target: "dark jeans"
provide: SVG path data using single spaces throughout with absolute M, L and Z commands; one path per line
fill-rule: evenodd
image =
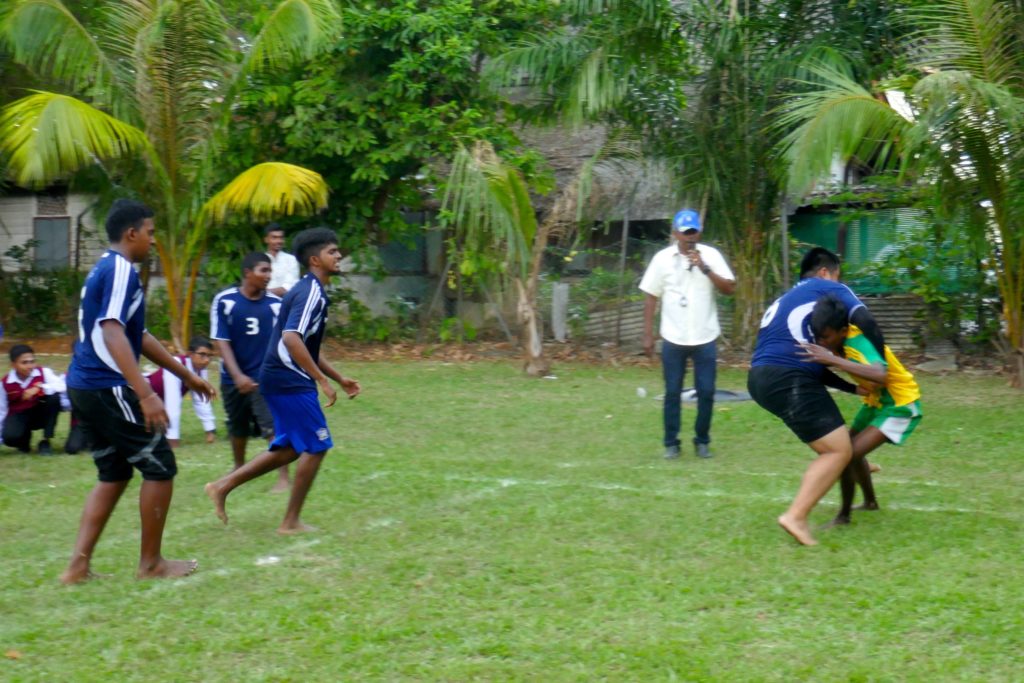
M 681 418 L 681 395 L 686 368 L 687 359 L 692 359 L 694 370 L 697 399 L 697 411 L 694 444 L 709 444 L 714 399 L 717 362 L 716 341 L 694 346 L 680 346 L 663 340 L 661 354 L 665 385 L 664 406 L 664 443 L 666 447 L 680 445 L 679 435 Z
M 2 438 L 5 445 L 27 453 L 30 449 L 32 431 L 42 429 L 44 438 L 52 439 L 60 409 L 59 397 L 54 395 L 44 397 L 36 406 L 26 411 L 15 413 L 8 413 L 3 423 Z

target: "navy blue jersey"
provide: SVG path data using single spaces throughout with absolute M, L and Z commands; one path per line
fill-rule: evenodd
M 283 298 L 280 314 L 274 327 L 259 378 L 260 392 L 270 394 L 297 393 L 317 390 L 316 382 L 294 362 L 283 342 L 282 333 L 292 331 L 300 335 L 314 362 L 318 362 L 321 343 L 325 331 L 329 301 L 321 284 L 314 275 L 307 273 Z
M 228 341 L 241 372 L 254 380 L 258 377 L 282 304 L 281 298 L 267 292 L 257 300 L 249 299 L 235 286 L 217 293 L 211 305 L 211 339 Z M 233 380 L 222 361 L 221 378 L 223 384 L 233 385 Z
M 67 377 L 67 386 L 77 389 L 90 390 L 126 386 L 127 382 L 111 355 L 103 339 L 101 323 L 106 320 L 116 320 L 122 325 L 136 360 L 141 352 L 145 315 L 144 295 L 138 275 L 129 260 L 114 250 L 108 250 L 101 257 L 87 277 L 81 293 L 78 336 Z
M 816 375 L 823 374 L 825 365 L 806 361 L 799 354 L 800 348 L 797 344 L 813 341 L 813 336 L 810 330 L 810 317 L 815 304 L 819 298 L 827 294 L 834 294 L 846 307 L 849 315 L 864 305 L 846 285 L 821 278 L 807 278 L 802 280 L 769 307 L 762 318 L 756 346 L 751 363 L 751 367 L 768 365 L 799 368 Z

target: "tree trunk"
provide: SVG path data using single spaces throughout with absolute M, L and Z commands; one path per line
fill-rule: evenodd
M 551 366 L 549 361 L 544 357 L 543 352 L 541 322 L 538 318 L 535 296 L 531 296 L 529 289 L 520 279 L 516 277 L 515 282 L 518 294 L 518 317 L 522 326 L 524 358 L 524 372 L 528 375 L 534 377 L 543 377 L 549 373 Z

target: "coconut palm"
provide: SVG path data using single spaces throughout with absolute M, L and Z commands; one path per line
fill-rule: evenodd
M 1024 14 L 1016 4 L 994 0 L 938 0 L 908 13 L 917 31 L 908 36 L 903 47 L 916 70 L 870 89 L 856 82 L 840 63 L 810 65 L 811 77 L 804 82 L 808 90 L 791 97 L 780 117 L 780 125 L 793 129 L 782 145 L 790 161 L 789 187 L 792 194 L 802 194 L 824 175 L 835 157 L 898 169 L 907 179 L 948 186 L 951 194 L 974 206 L 987 206 L 989 220 L 976 229 L 986 230 L 1003 306 L 1004 332 L 1016 372 L 1016 385 L 1024 387 L 1024 200 L 1024 54 Z M 901 114 L 888 103 L 882 92 L 898 88 L 905 92 L 913 114 Z
M 453 227 L 461 258 L 458 265 L 463 274 L 484 278 L 496 275 L 515 290 L 517 301 L 517 315 L 521 325 L 525 372 L 534 377 L 547 375 L 551 364 L 542 351 L 542 321 L 537 301 L 544 256 L 549 244 L 573 241 L 579 228 L 589 222 L 607 194 L 602 187 L 602 176 L 613 170 L 620 181 L 623 164 L 635 164 L 639 158 L 634 140 L 627 137 L 613 137 L 581 167 L 573 179 L 562 188 L 539 223 L 526 181 L 518 169 L 502 159 L 488 142 L 476 141 L 471 148 L 460 147 L 453 161 L 442 204 L 446 219 Z M 490 272 L 481 272 L 480 263 L 488 266 Z
M 259 33 L 249 43 L 232 32 L 215 0 L 112 0 L 95 14 L 98 25 L 84 24 L 59 0 L 14 0 L 0 11 L 0 41 L 11 56 L 40 76 L 51 90 L 33 92 L 0 110 L 0 157 L 5 157 L 8 174 L 19 186 L 43 186 L 97 164 L 126 191 L 148 202 L 157 212 L 157 250 L 168 293 L 173 341 L 180 349 L 189 335 L 191 300 L 210 229 L 231 214 L 247 214 L 255 221 L 282 214 L 313 211 L 326 205 L 327 188 L 318 173 L 283 163 L 261 163 L 242 172 L 218 192 L 216 187 L 223 163 L 219 156 L 230 129 L 232 107 L 250 79 L 309 59 L 331 42 L 339 30 L 339 14 L 332 0 L 285 0 L 271 10 Z

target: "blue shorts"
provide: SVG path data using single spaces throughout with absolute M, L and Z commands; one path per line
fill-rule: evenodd
M 263 397 L 270 410 L 273 420 L 275 437 L 270 446 L 270 451 L 289 446 L 299 453 L 320 454 L 331 448 L 333 444 L 323 411 L 318 401 L 317 391 L 312 392 L 281 394 L 264 393 Z

